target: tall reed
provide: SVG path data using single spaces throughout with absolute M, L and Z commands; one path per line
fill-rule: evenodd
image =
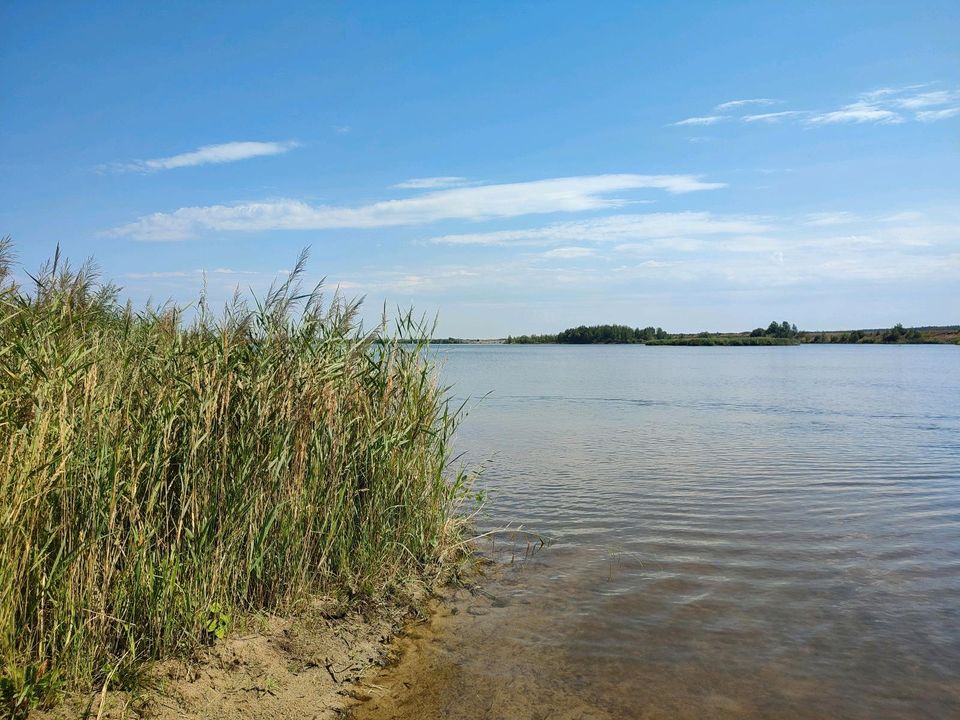
M 118 289 L 100 282 L 90 264 L 73 271 L 56 257 L 25 291 L 11 280 L 9 242 L 3 242 L 0 255 L 0 679 L 7 707 L 22 707 L 39 686 L 98 687 L 110 677 L 115 684 L 144 660 L 188 649 L 209 636 L 211 613 L 274 610 L 316 592 L 345 592 L 355 597 L 387 593 L 441 566 L 459 544 L 458 504 L 466 493 L 466 475 L 450 470 L 450 438 L 458 418 L 424 351 L 429 334 L 407 315 L 390 336 L 383 326 L 365 334 L 357 320 L 357 304 L 298 290 L 304 257 L 292 274 L 251 308 L 238 297 L 215 317 L 202 297 L 188 322 L 183 309 L 169 306 L 138 312 L 117 303 Z M 422 338 L 415 343 L 399 343 L 397 336 Z

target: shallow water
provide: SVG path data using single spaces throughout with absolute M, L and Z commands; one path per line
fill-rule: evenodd
M 391 686 L 389 701 L 370 703 L 359 717 L 914 718 L 960 717 L 960 348 L 950 346 L 714 348 L 618 346 L 452 346 L 442 350 L 445 377 L 461 396 L 487 397 L 473 407 L 456 440 L 469 461 L 491 460 L 481 484 L 494 490 L 483 526 L 518 526 L 549 539 L 544 549 L 498 535 L 495 566 L 483 588 L 493 597 L 467 597 L 414 640 L 407 680 Z

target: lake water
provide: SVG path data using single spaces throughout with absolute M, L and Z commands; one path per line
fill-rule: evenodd
M 496 562 L 478 595 L 467 595 L 410 641 L 417 668 L 359 716 L 446 718 L 960 718 L 960 348 L 951 346 L 821 346 L 740 348 L 611 346 L 451 346 L 440 350 L 444 376 L 460 396 L 478 397 L 456 438 L 468 462 L 490 461 L 480 484 L 493 492 L 481 530 L 508 525 L 535 533 L 549 541 L 541 550 L 525 536 L 494 535 Z

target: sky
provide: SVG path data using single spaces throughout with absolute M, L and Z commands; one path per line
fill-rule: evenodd
M 304 247 L 311 251 L 305 282 L 365 300 L 365 318 L 410 307 L 437 321 L 436 335 L 470 337 L 549 332 L 580 324 L 619 323 L 685 332 L 748 329 L 784 319 L 810 330 L 960 323 L 960 2 L 509 2 L 65 3 L 8 1 L 0 4 L 0 235 L 11 235 L 23 279 L 57 248 L 77 262 L 90 256 L 133 302 L 192 302 L 205 283 L 212 302 L 224 302 L 236 288 L 260 296 L 292 267 Z

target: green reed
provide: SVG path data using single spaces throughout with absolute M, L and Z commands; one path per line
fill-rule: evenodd
M 458 507 L 469 484 L 463 471 L 451 471 L 450 438 L 459 417 L 425 352 L 429 329 L 407 314 L 389 334 L 385 324 L 367 333 L 357 319 L 358 304 L 299 290 L 304 257 L 289 278 L 250 307 L 238 297 L 216 316 L 202 297 L 187 321 L 184 310 L 169 305 L 140 312 L 117 304 L 117 288 L 100 282 L 90 264 L 74 270 L 54 258 L 26 291 L 12 282 L 10 243 L 3 241 L 0 256 L 0 703 L 23 710 L 34 696 L 62 687 L 86 690 L 133 677 L 144 661 L 185 650 L 211 639 L 210 617 L 284 609 L 316 592 L 361 598 L 400 594 L 410 581 L 438 575 L 462 546 Z

